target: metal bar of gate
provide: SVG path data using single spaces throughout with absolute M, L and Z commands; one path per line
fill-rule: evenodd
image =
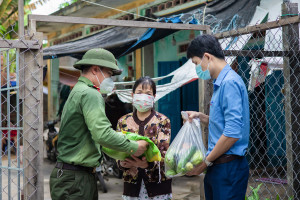
M 8 167 L 11 167 L 11 147 L 10 143 L 11 139 L 10 122 L 10 90 L 7 90 L 7 125 L 8 129 L 7 134 L 7 142 L 8 160 Z M 6 84 L 8 88 L 10 85 L 10 61 L 9 50 L 7 50 L 7 67 L 6 65 L 7 73 L 7 80 Z M 8 169 L 8 199 L 11 199 L 11 171 L 12 170 Z
M 8 169 L 18 171 L 23 171 L 23 169 L 20 169 L 15 167 L 11 167 L 1 166 L 2 169 Z
M 8 88 L 3 88 L 2 91 L 12 90 L 17 89 L 19 88 L 17 87 L 6 87 Z
M 0 200 L 2 200 L 3 194 L 3 189 L 2 180 L 3 170 L 7 170 L 8 179 L 8 183 L 7 190 L 8 199 L 11 199 L 12 197 L 11 181 L 12 171 L 16 171 L 18 180 L 18 200 L 22 199 L 21 198 L 21 176 L 23 173 L 23 168 L 21 168 L 20 147 L 20 140 L 21 136 L 20 131 L 22 131 L 24 127 L 20 127 L 20 111 L 19 88 L 19 51 L 17 51 L 16 56 L 16 86 L 11 88 L 10 79 L 10 64 L 11 66 L 10 59 L 9 50 L 5 50 L 7 62 L 6 63 L 6 88 L 2 88 L 2 84 L 1 83 L 0 94 L 1 94 L 0 99 L 0 113 L 2 113 L 2 92 L 6 92 L 7 97 L 6 98 L 7 108 L 6 119 L 7 125 L 4 127 L 0 126 L 0 141 L 3 139 L 3 130 L 7 130 L 7 143 L 8 165 L 3 167 L 2 158 L 1 154 L 0 165 Z M 16 117 L 17 123 L 16 121 L 16 127 L 10 125 L 11 118 L 10 114 L 11 108 L 11 102 L 10 93 L 12 90 L 16 90 Z M 12 147 L 10 142 L 11 140 L 11 131 L 16 129 L 17 133 L 17 140 L 13 142 L 16 143 L 17 167 L 12 167 L 11 150 Z M 3 75 L 2 66 L 3 68 L 1 61 L 0 64 L 1 71 L 0 78 L 0 84 L 2 80 L 2 76 L 5 77 L 5 72 Z M 3 51 L 0 51 L 0 56 L 4 56 Z M 0 142 L 0 148 L 2 153 L 2 142 Z M 2 123 L 2 115 L 0 115 L 0 123 Z
M 19 125 L 20 127 L 20 123 L 19 121 L 20 119 L 19 114 L 20 116 L 19 101 L 19 52 L 21 51 L 17 51 L 16 58 L 16 84 L 17 88 L 16 99 L 16 103 L 17 119 L 17 123 L 16 125 L 18 129 L 17 130 L 17 168 L 20 169 L 20 134 Z M 18 171 L 18 200 L 20 200 L 21 195 L 20 193 L 21 189 L 20 184 L 20 176 L 22 171 Z
M 13 127 L 13 130 L 23 130 L 23 128 L 21 127 Z M 1 127 L 0 130 L 7 130 L 7 127 Z

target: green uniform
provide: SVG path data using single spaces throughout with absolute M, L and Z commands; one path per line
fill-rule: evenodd
M 63 170 L 63 174 L 58 178 L 59 173 L 57 168 L 54 168 L 50 176 L 50 185 L 51 199 L 54 200 L 98 200 L 98 196 L 97 183 L 94 174 L 83 171 L 79 171 Z
M 99 91 L 92 87 L 92 82 L 88 79 L 84 77 L 80 77 L 78 83 L 74 86 L 64 107 L 58 141 L 58 151 L 59 155 L 57 159 L 60 162 L 87 167 L 96 167 L 100 165 L 99 161 L 101 154 L 100 145 L 111 148 L 116 150 L 133 154 L 137 151 L 138 145 L 136 142 L 130 141 L 124 136 L 116 133 L 111 127 L 111 125 L 105 114 L 105 103 Z M 97 198 L 90 189 L 95 187 L 95 181 L 90 181 L 81 183 L 85 177 L 83 176 L 91 176 L 85 179 L 93 179 L 93 174 L 89 174 L 85 172 L 72 171 L 68 170 L 62 170 L 65 172 L 59 177 L 57 174 L 57 169 L 54 169 L 50 178 L 50 182 L 51 196 L 53 200 L 62 199 L 77 199 L 76 195 L 72 198 L 70 197 L 76 193 L 80 199 L 92 199 Z M 83 194 L 81 190 L 87 190 Z M 85 188 L 77 188 L 76 185 L 81 187 Z

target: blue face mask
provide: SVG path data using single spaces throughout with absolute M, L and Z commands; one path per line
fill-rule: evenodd
M 196 66 L 196 72 L 199 78 L 204 80 L 208 80 L 212 78 L 211 77 L 209 70 L 209 62 L 208 65 L 207 70 L 205 71 L 202 70 L 202 66 L 201 65 L 202 61 L 201 59 L 201 63 Z

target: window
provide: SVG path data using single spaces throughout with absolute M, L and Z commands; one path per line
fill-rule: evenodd
M 179 54 L 184 53 L 188 52 L 187 51 L 187 50 L 189 43 L 185 43 L 178 46 L 178 52 Z

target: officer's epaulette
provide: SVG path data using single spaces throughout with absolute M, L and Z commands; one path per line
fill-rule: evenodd
M 88 86 L 93 88 L 100 92 L 100 88 L 95 85 L 91 84 L 88 84 Z

